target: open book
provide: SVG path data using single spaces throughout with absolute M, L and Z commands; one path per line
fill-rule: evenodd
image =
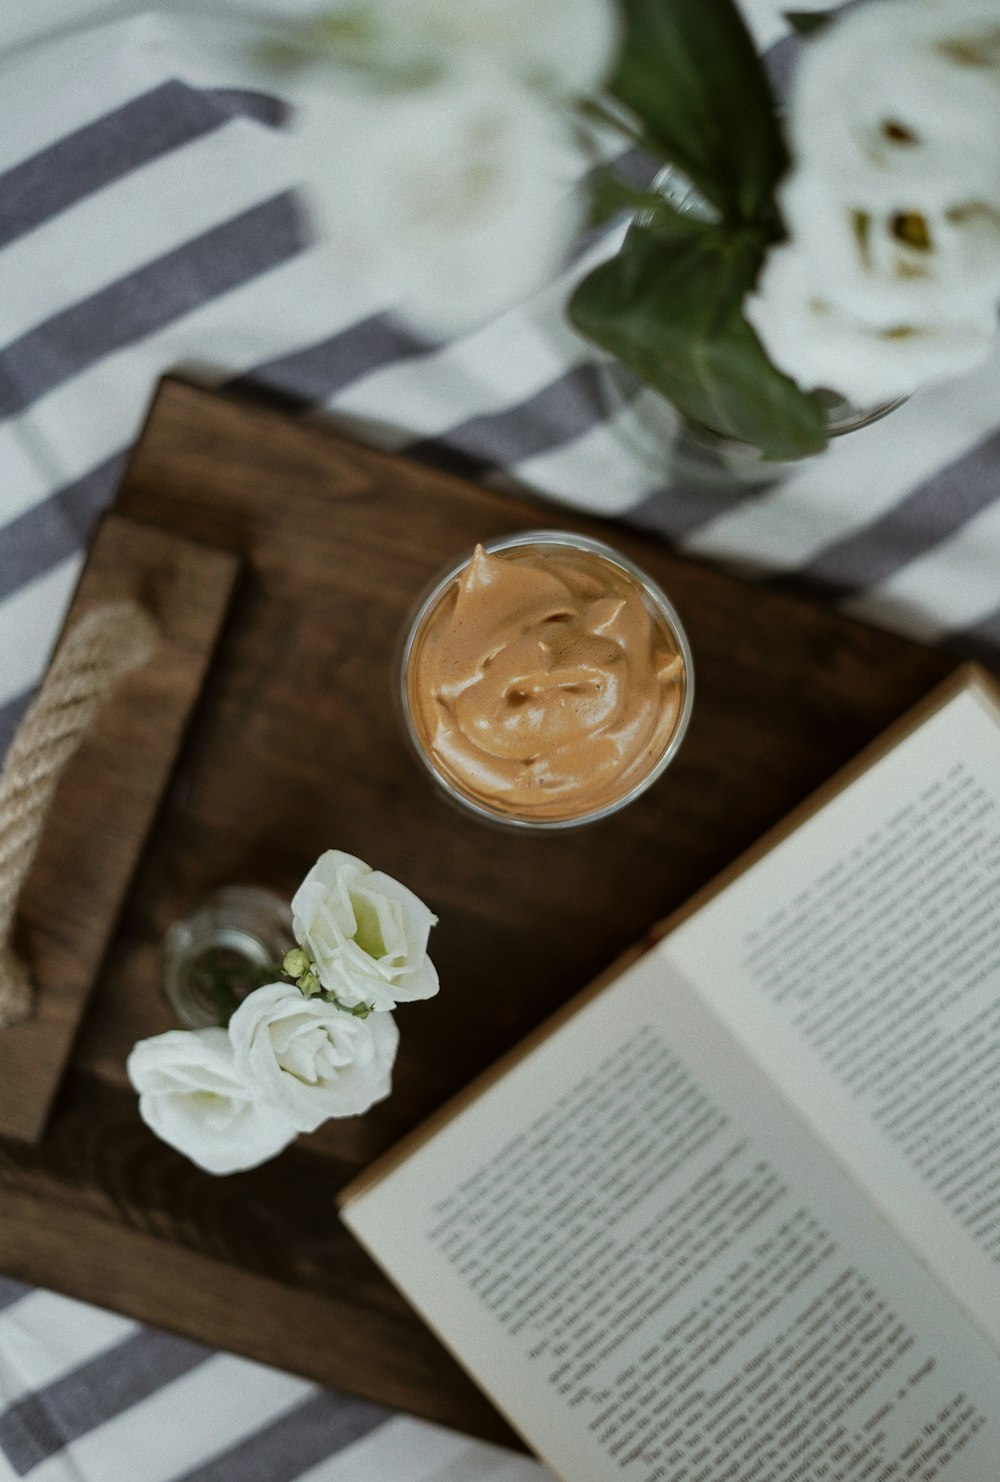
M 682 915 L 655 946 L 590 991 L 344 1194 L 342 1218 L 537 1453 L 568 1482 L 930 1482 L 996 1482 L 1000 1477 L 1000 698 L 986 675 L 969 666 Z

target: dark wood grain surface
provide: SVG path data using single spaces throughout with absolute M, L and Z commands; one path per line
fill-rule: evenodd
M 45 1142 L 37 1149 L 0 1144 L 0 1269 L 495 1439 L 510 1439 L 503 1423 L 342 1228 L 334 1210 L 337 1189 L 705 882 L 949 671 L 947 656 L 859 625 L 830 611 L 672 557 L 663 546 L 602 523 L 508 499 L 395 457 L 377 454 L 276 413 L 165 382 L 121 490 L 120 511 L 241 555 L 246 565 L 210 680 L 127 905 Z M 661 581 L 686 622 L 695 656 L 698 696 L 684 748 L 661 782 L 623 814 L 579 832 L 536 838 L 493 832 L 444 805 L 408 756 L 393 707 L 394 658 L 407 611 L 432 574 L 483 537 L 539 526 L 581 529 L 611 539 Z M 392 1097 L 362 1119 L 330 1123 L 260 1170 L 219 1180 L 204 1175 L 153 1138 L 140 1123 L 122 1066 L 133 1041 L 172 1026 L 160 986 L 158 943 L 165 928 L 213 886 L 246 880 L 289 893 L 325 847 L 351 851 L 410 884 L 441 917 L 431 943 L 443 985 L 438 999 L 399 1011 L 402 1045 Z
M 0 1033 L 0 1134 L 35 1141 L 41 1136 L 73 1041 L 210 660 L 234 584 L 239 561 L 232 555 L 116 515 L 101 526 L 66 620 L 67 630 L 86 612 L 105 602 L 135 599 L 155 621 L 160 636 L 155 661 L 132 673 L 116 688 L 62 776 L 43 839 L 19 902 L 18 943 L 37 989 L 33 1017 Z

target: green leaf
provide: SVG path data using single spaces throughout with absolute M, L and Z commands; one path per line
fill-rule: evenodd
M 583 333 L 627 364 L 692 420 L 716 432 L 756 446 L 769 459 L 794 459 L 820 451 L 827 443 L 821 404 L 774 367 L 742 313 L 742 301 L 755 280 L 766 244 L 761 230 L 728 231 L 714 224 L 660 213 L 653 225 L 632 228 L 621 251 L 583 280 L 569 302 L 570 319 Z
M 595 227 L 603 224 L 612 218 L 625 212 L 632 216 L 656 213 L 664 203 L 662 197 L 651 192 L 637 189 L 624 180 L 610 166 L 600 166 L 591 174 L 589 186 L 589 226 Z
M 694 183 L 728 220 L 756 221 L 769 204 L 774 185 L 787 166 L 787 158 L 768 79 L 734 0 L 624 0 L 626 38 L 611 91 L 641 119 L 651 142 Z
M 833 18 L 835 12 L 805 11 L 788 11 L 784 13 L 784 18 L 795 33 L 803 37 L 815 35 L 826 29 Z

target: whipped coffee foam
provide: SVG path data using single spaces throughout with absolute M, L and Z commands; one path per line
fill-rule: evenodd
M 662 757 L 683 709 L 685 666 L 668 629 L 649 611 L 640 581 L 599 554 L 560 547 L 521 545 L 491 556 L 478 546 L 470 563 L 427 615 L 412 648 L 407 678 L 409 705 L 419 742 L 454 786 L 478 803 L 509 816 L 545 819 L 571 818 L 598 810 L 630 791 Z

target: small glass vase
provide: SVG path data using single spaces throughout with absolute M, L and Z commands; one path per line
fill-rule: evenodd
M 214 891 L 166 932 L 163 943 L 164 988 L 168 999 L 182 1025 L 192 1029 L 224 1025 L 243 998 L 266 982 L 279 980 L 283 958 L 295 945 L 290 906 L 281 897 L 263 888 L 248 886 L 225 886 Z
M 610 356 L 597 363 L 598 383 L 614 434 L 659 482 L 723 489 L 735 484 L 753 487 L 776 483 L 810 459 L 780 460 L 766 458 L 757 447 L 690 419 L 627 365 Z M 873 424 L 903 404 L 905 397 L 864 409 L 851 404 L 835 391 L 822 389 L 815 392 L 824 410 L 827 436 L 830 440 Z M 658 172 L 649 188 L 668 202 L 678 214 L 709 222 L 718 220 L 718 214 L 683 173 L 669 164 Z M 641 226 L 649 221 L 649 212 L 638 212 L 632 225 Z
M 621 361 L 609 359 L 598 365 L 599 384 L 615 435 L 658 481 L 723 489 L 731 485 L 762 486 L 781 480 L 811 459 L 783 460 L 767 459 L 756 446 L 718 432 L 688 418 Z M 857 408 L 832 391 L 816 392 L 824 407 L 827 435 L 831 440 L 877 422 L 903 403 L 904 398 L 872 408 Z

